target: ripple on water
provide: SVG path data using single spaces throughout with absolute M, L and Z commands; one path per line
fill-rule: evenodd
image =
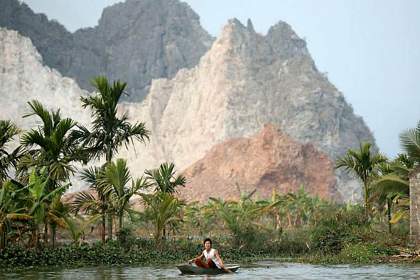
M 110 267 L 103 266 L 97 267 L 70 269 L 64 269 L 30 270 L 13 273 L 0 272 L 0 279 L 25 280 L 50 279 L 71 280 L 76 279 L 85 280 L 104 280 L 155 279 L 218 279 L 222 280 L 235 279 L 282 279 L 286 280 L 291 279 L 295 280 L 302 279 L 314 280 L 329 279 L 349 279 L 353 280 L 366 279 L 390 279 L 397 280 L 420 279 L 420 265 L 413 265 L 391 264 L 362 266 L 348 265 L 333 265 L 329 266 L 294 263 L 284 263 L 272 261 L 264 261 L 256 263 L 244 265 L 237 273 L 212 276 L 208 276 L 180 275 L 179 271 L 173 267 L 137 267 L 133 266 L 123 267 L 118 266 Z

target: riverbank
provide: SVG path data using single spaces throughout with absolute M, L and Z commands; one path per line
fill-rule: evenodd
M 79 246 L 65 245 L 54 248 L 48 248 L 28 249 L 16 246 L 11 246 L 0 252 L 0 268 L 8 270 L 16 270 L 37 267 L 65 267 L 69 268 L 106 265 L 139 265 L 144 266 L 151 265 L 155 266 L 181 263 L 197 255 L 202 249 L 201 242 L 187 240 L 169 241 L 163 242 L 159 250 L 153 240 L 138 239 L 128 244 L 123 245 L 115 241 L 102 245 L 101 243 L 83 244 Z M 269 260 L 317 264 L 368 264 L 404 262 L 420 263 L 420 258 L 418 253 L 405 248 L 401 255 L 401 250 L 394 247 L 386 247 L 376 244 L 348 244 L 337 254 L 326 254 L 300 246 L 296 246 L 293 251 L 291 245 L 278 242 L 262 248 L 249 250 L 243 248 L 239 249 L 226 244 L 216 244 L 225 262 L 232 263 L 249 263 L 264 260 Z

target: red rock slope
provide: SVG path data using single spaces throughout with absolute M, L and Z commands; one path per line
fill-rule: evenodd
M 325 199 L 340 200 L 339 196 L 336 190 L 336 180 L 334 176 L 333 164 L 327 155 L 319 151 L 311 144 L 301 144 L 282 132 L 272 125 L 265 125 L 260 132 L 249 138 L 242 137 L 229 140 L 215 146 L 201 159 L 186 169 L 183 173 L 188 179 L 187 187 L 179 189 L 181 197 L 190 201 L 205 201 L 210 197 L 221 197 L 225 199 L 238 199 L 241 193 L 247 193 L 256 189 L 255 197 L 262 198 L 269 197 L 274 189 L 280 193 L 293 192 L 303 185 L 307 192 Z

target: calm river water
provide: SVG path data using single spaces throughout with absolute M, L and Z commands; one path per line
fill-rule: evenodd
M 142 279 L 240 279 L 291 279 L 295 280 L 302 279 L 349 279 L 353 280 L 362 279 L 420 279 L 420 265 L 377 265 L 361 266 L 343 265 L 327 266 L 290 263 L 268 262 L 260 262 L 258 263 L 245 265 L 239 269 L 237 273 L 212 276 L 200 275 L 202 276 L 181 275 L 176 267 L 166 267 L 162 268 L 146 267 L 99 267 L 68 269 L 54 269 L 39 271 L 31 271 L 29 270 L 16 273 L 6 272 L 0 272 L 0 279 L 22 280 L 37 279 L 62 279 L 111 280 Z

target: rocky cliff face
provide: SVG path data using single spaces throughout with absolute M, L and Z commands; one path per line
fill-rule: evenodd
M 263 198 L 270 198 L 274 189 L 278 193 L 296 192 L 302 185 L 307 192 L 325 199 L 340 200 L 336 188 L 336 181 L 334 173 L 334 165 L 327 155 L 319 151 L 311 144 L 301 144 L 286 135 L 271 125 L 266 125 L 260 132 L 250 137 L 234 138 L 216 145 L 201 159 L 185 170 L 184 174 L 188 180 L 187 187 L 179 189 L 181 197 L 190 200 L 207 201 L 209 197 L 221 197 L 225 199 L 238 199 L 242 193 L 250 193 L 256 191 L 254 197 Z
M 105 75 L 111 79 L 122 79 L 130 84 L 128 100 L 141 101 L 146 94 L 152 79 L 164 77 L 173 77 L 179 69 L 196 65 L 199 59 L 208 49 L 214 39 L 200 26 L 198 15 L 188 5 L 177 0 L 128 0 L 123 3 L 119 3 L 105 9 L 97 27 L 81 29 L 73 33 L 68 32 L 62 25 L 55 21 L 49 21 L 44 14 L 35 14 L 27 5 L 16 0 L 1 0 L 0 19 L 0 26 L 19 31 L 23 35 L 29 37 L 42 56 L 44 63 L 48 66 L 56 69 L 63 75 L 74 78 L 82 88 L 91 90 L 90 81 L 94 76 Z
M 30 110 L 26 102 L 37 99 L 50 109 L 60 109 L 65 117 L 73 117 L 84 124 L 88 124 L 90 120 L 89 112 L 81 109 L 80 97 L 89 93 L 79 88 L 76 82 L 72 79 L 64 77 L 57 71 L 43 65 L 41 57 L 29 39 L 22 36 L 15 31 L 0 28 L 0 119 L 12 119 L 20 128 L 32 128 L 36 123 L 36 118 L 21 118 Z
M 153 80 L 147 98 L 141 103 L 123 103 L 122 108 L 128 111 L 133 120 L 145 121 L 152 133 L 149 145 L 139 144 L 129 151 L 121 151 L 119 156 L 128 158 L 131 169 L 135 175 L 141 175 L 145 169 L 156 168 L 161 162 L 168 161 L 174 162 L 180 172 L 204 157 L 216 145 L 234 138 L 252 137 L 267 124 L 272 124 L 295 140 L 303 144 L 312 143 L 316 149 L 326 154 L 333 160 L 351 147 L 356 147 L 361 140 L 375 141 L 361 118 L 356 116 L 341 94 L 317 69 L 306 48 L 305 42 L 298 37 L 286 23 L 281 22 L 271 28 L 266 35 L 257 34 L 249 21 L 246 27 L 236 20 L 231 20 L 225 27 L 221 35 L 194 68 L 178 70 L 173 78 Z M 49 107 L 60 107 L 65 115 L 69 115 L 85 124 L 89 122 L 88 112 L 80 108 L 79 96 L 87 93 L 79 88 L 73 80 L 63 77 L 56 71 L 42 65 L 42 59 L 28 40 L 15 32 L 1 29 L 0 38 L 0 100 L 1 104 L 0 119 L 14 119 L 23 128 L 34 124 L 20 118 L 27 110 L 26 101 L 37 98 Z M 347 200 L 360 190 L 358 183 L 336 172 L 338 195 Z M 107 28 L 107 20 L 100 23 L 104 30 L 123 29 L 125 25 Z M 115 41 L 126 33 L 117 32 L 106 40 Z M 146 1 L 131 1 L 112 8 L 124 7 L 129 4 L 147 3 Z M 78 32 L 96 32 L 96 28 L 83 30 Z M 106 9 L 101 21 L 108 18 Z M 291 183 L 296 184 L 302 182 L 296 180 Z M 303 157 L 308 163 L 313 161 Z M 269 169 L 275 165 L 266 165 Z M 219 180 L 227 180 L 225 176 Z M 309 178 L 309 174 L 302 177 Z
M 281 22 L 271 28 L 267 35 L 263 36 L 255 32 L 250 21 L 246 27 L 236 20 L 232 20 L 225 26 L 221 35 L 214 43 L 212 47 L 201 59 L 197 66 L 189 70 L 181 69 L 173 79 L 161 79 L 153 81 L 149 95 L 143 103 L 141 109 L 131 110 L 131 115 L 146 122 L 153 133 L 150 145 L 144 151 L 139 146 L 139 157 L 131 155 L 134 166 L 141 169 L 145 166 L 149 166 L 162 160 L 173 161 L 182 169 L 202 158 L 211 147 L 228 139 L 253 135 L 268 123 L 274 124 L 293 138 L 303 143 L 311 143 L 334 159 L 345 152 L 350 147 L 356 147 L 361 140 L 374 141 L 373 136 L 361 118 L 355 115 L 343 96 L 317 69 L 306 48 L 305 42 L 299 38 L 286 23 Z M 338 174 L 338 190 L 343 197 L 348 198 L 358 191 L 359 185 L 342 174 Z
M 35 99 L 40 101 L 49 109 L 60 109 L 63 117 L 70 117 L 86 125 L 90 122 L 90 112 L 81 108 L 80 96 L 88 94 L 89 93 L 81 89 L 73 79 L 64 77 L 57 71 L 43 65 L 41 56 L 34 47 L 29 39 L 22 36 L 15 31 L 0 28 L 0 119 L 10 119 L 22 129 L 30 129 L 41 122 L 35 117 L 22 118 L 22 116 L 29 112 L 29 107 L 27 102 Z M 85 187 L 76 177 L 72 179 L 73 186 L 70 190 L 78 190 Z

